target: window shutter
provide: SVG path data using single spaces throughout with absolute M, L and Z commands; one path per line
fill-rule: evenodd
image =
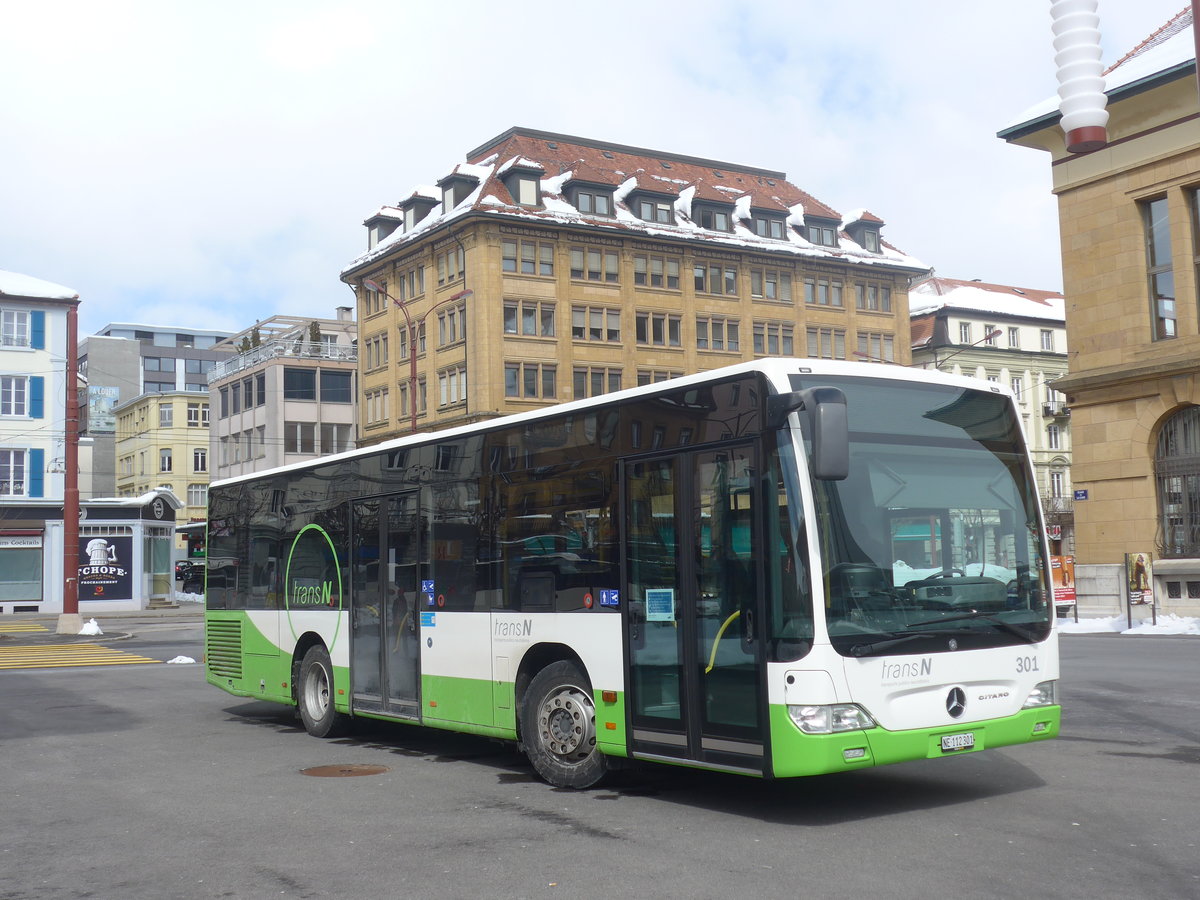
M 40 376 L 33 376 L 29 378 L 29 414 L 31 418 L 44 418 L 44 377 Z
M 36 448 L 28 450 L 28 464 L 26 476 L 27 488 L 27 497 L 39 498 L 43 496 L 44 472 L 45 468 L 44 457 L 45 449 Z
M 45 349 L 45 310 L 33 310 L 30 314 L 30 341 L 32 349 Z

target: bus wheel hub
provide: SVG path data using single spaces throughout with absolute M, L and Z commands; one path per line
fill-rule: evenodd
M 539 716 L 539 727 L 544 745 L 551 752 L 560 757 L 585 756 L 590 752 L 595 742 L 594 715 L 591 705 L 579 690 L 572 688 L 563 688 L 547 698 L 543 704 Z

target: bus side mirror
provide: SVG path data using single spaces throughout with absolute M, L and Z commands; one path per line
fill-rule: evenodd
M 813 448 L 813 475 L 819 480 L 842 480 L 847 477 L 849 468 L 848 425 L 846 399 L 843 391 L 832 387 L 815 387 L 796 392 L 769 396 L 767 407 L 767 422 L 769 428 L 780 428 L 786 425 L 787 417 L 793 412 L 804 410 L 808 413 L 809 430 Z

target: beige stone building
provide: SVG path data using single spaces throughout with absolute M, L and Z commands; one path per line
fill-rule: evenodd
M 1153 587 L 1163 611 L 1200 613 L 1200 314 L 1200 118 L 1191 12 L 1188 8 L 1110 68 L 1105 76 L 1109 115 L 1107 146 L 1089 153 L 1068 154 L 1053 101 L 1033 109 L 999 134 L 1008 142 L 1047 151 L 1059 204 L 1067 328 L 1070 348 L 1069 374 L 1055 384 L 1070 405 L 1074 447 L 1073 467 L 1079 586 L 1099 605 L 1122 603 L 1126 553 L 1153 554 Z
M 789 182 L 785 173 L 515 127 L 475 148 L 432 187 L 416 187 L 400 204 L 382 207 L 366 221 L 369 250 L 345 268 L 342 277 L 358 297 L 360 432 L 365 445 L 419 430 L 438 429 L 767 356 L 812 356 L 909 362 L 907 284 L 927 268 L 882 239 L 882 221 L 864 209 L 844 216 Z
M 184 506 L 177 516 L 178 523 L 203 522 L 207 517 L 207 491 L 210 477 L 209 456 L 210 405 L 208 395 L 182 390 L 171 390 L 155 393 L 144 393 L 114 408 L 116 423 L 117 494 L 121 497 L 139 497 L 159 488 L 168 488 Z M 182 538 L 178 538 L 177 549 L 183 549 Z

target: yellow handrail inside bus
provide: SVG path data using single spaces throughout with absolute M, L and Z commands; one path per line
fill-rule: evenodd
M 715 659 L 717 652 L 720 639 L 731 623 L 740 616 L 740 610 L 737 610 L 727 617 L 721 626 L 713 640 L 712 648 L 707 668 L 705 670 L 705 674 L 710 673 L 715 665 Z

